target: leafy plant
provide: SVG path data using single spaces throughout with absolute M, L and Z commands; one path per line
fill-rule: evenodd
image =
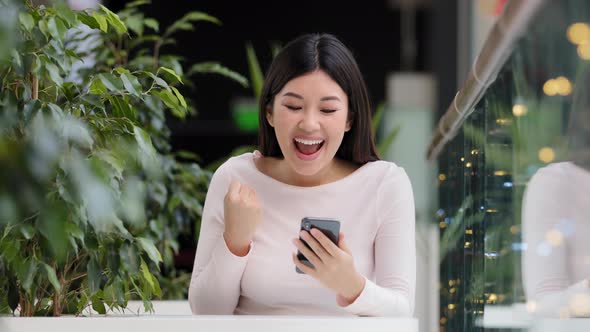
M 137 114 L 137 120 L 152 138 L 161 163 L 162 177 L 145 181 L 147 199 L 146 216 L 149 229 L 146 236 L 155 242 L 163 257 L 162 270 L 152 269 L 159 280 L 168 287 L 175 288 L 163 290 L 163 297 L 169 299 L 186 299 L 190 279 L 185 271 L 176 271 L 174 264 L 174 256 L 178 253 L 181 246 L 195 247 L 199 231 L 202 208 L 213 169 L 204 169 L 199 166 L 199 156 L 187 151 L 172 152 L 169 144 L 171 132 L 165 120 L 171 116 L 183 119 L 187 116 L 196 113 L 192 100 L 180 93 L 193 87 L 190 78 L 194 75 L 217 74 L 232 80 L 244 87 L 250 86 L 246 78 L 217 62 L 209 61 L 188 65 L 183 57 L 168 52 L 168 47 L 177 44 L 174 35 L 180 31 L 193 31 L 196 23 L 222 25 L 218 19 L 205 13 L 196 11 L 188 13 L 162 31 L 158 21 L 145 15 L 141 10 L 141 6 L 148 5 L 150 1 L 134 1 L 116 14 L 129 29 L 130 39 L 126 41 L 114 31 L 108 31 L 90 52 L 95 55 L 93 68 L 81 72 L 81 80 L 89 84 L 92 80 L 92 71 L 96 68 L 124 68 L 128 84 L 147 86 L 159 92 L 145 95 L 140 99 L 123 101 L 123 107 L 134 109 Z M 168 78 L 167 82 L 160 78 Z
M 176 280 L 188 281 L 173 271 L 173 253 L 178 250 L 178 238 L 182 232 L 193 234 L 191 222 L 197 224 L 210 175 L 194 162 L 178 162 L 177 158 L 197 160 L 190 152 L 172 154 L 168 143 L 170 131 L 165 124 L 165 112 L 181 118 L 194 111 L 179 89 L 188 76 L 183 73 L 180 57 L 160 54 L 162 47 L 173 42 L 170 36 L 176 31 L 192 29 L 192 23 L 201 20 L 218 23 L 218 20 L 203 13 L 190 13 L 166 29 L 162 36 L 144 35 L 144 28 L 159 30 L 157 21 L 145 17 L 136 9 L 146 1 L 132 2 L 119 16 L 102 6 L 96 11 L 74 12 L 60 2 L 53 7 L 35 6 L 29 2 L 1 0 L 0 13 L 13 13 L 19 22 L 3 21 L 0 33 L 17 31 L 15 40 L 0 39 L 10 51 L 0 54 L 0 172 L 4 175 L 0 181 L 0 275 L 0 312 L 20 311 L 21 316 L 79 314 L 90 304 L 98 313 L 124 308 L 131 297 L 142 299 L 146 310 L 151 310 L 150 298 L 163 294 L 159 280 L 168 285 L 161 272 L 166 273 Z M 216 63 L 210 62 L 193 66 L 188 73 L 218 73 L 247 84 L 241 76 Z M 84 69 L 74 69 L 81 59 L 95 64 Z M 79 45 L 87 42 L 108 46 L 85 49 Z M 154 43 L 150 53 L 140 45 L 150 41 Z
M 10 51 L 10 57 L 0 63 L 1 86 L 0 91 L 0 172 L 4 175 L 0 181 L 0 273 L 0 312 L 20 310 L 21 316 L 42 315 L 80 314 L 89 304 L 99 313 L 105 313 L 107 309 L 124 308 L 131 296 L 139 296 L 148 311 L 151 307 L 150 299 L 162 293 L 154 273 L 162 258 L 149 234 L 144 211 L 145 184 L 161 176 L 159 159 L 149 134 L 143 127 L 134 104 L 149 98 L 162 103 L 167 89 L 152 82 L 167 82 L 159 75 L 170 70 L 161 68 L 154 74 L 140 71 L 132 72 L 123 68 L 102 68 L 93 72 L 86 83 L 76 83 L 66 79 L 73 71 L 72 67 L 83 55 L 75 51 L 67 34 L 68 30 L 78 26 L 88 26 L 123 38 L 128 30 L 120 18 L 105 7 L 95 11 L 75 12 L 59 2 L 54 7 L 36 6 L 26 1 L 21 3 L 1 1 L 0 8 L 14 10 L 18 18 L 16 44 Z M 145 76 L 153 80 L 150 85 L 141 85 L 136 76 Z

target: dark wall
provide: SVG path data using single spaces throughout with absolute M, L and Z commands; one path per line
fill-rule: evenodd
M 290 2 L 259 0 L 255 1 L 158 1 L 144 7 L 147 15 L 158 19 L 163 28 L 192 10 L 203 11 L 220 19 L 224 25 L 218 26 L 205 22 L 197 24 L 195 32 L 182 32 L 177 35 L 178 45 L 169 47 L 168 51 L 186 56 L 188 64 L 203 61 L 217 61 L 247 76 L 248 72 L 244 46 L 246 41 L 252 41 L 262 66 L 265 71 L 271 60 L 270 42 L 276 41 L 282 44 L 301 34 L 311 32 L 329 32 L 338 36 L 350 47 L 355 55 L 369 87 L 373 103 L 377 104 L 385 98 L 385 79 L 387 74 L 400 69 L 400 46 L 399 10 L 390 8 L 389 1 L 316 1 L 304 0 Z M 256 143 L 256 135 L 242 133 L 233 127 L 229 110 L 231 99 L 237 96 L 251 96 L 252 92 L 227 79 L 212 75 L 194 76 L 195 91 L 185 91 L 194 101 L 199 112 L 197 117 L 179 125 L 172 123 L 174 148 L 191 150 L 201 155 L 205 163 L 224 156 L 237 146 Z M 416 18 L 418 45 L 418 55 L 415 69 L 421 71 L 432 70 L 430 52 L 431 38 L 431 10 L 421 9 Z M 118 1 L 111 1 L 110 8 L 117 10 L 124 5 Z

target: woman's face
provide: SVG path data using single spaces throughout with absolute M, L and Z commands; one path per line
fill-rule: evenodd
M 343 139 L 344 133 L 350 129 L 351 124 L 348 120 L 348 97 L 338 84 L 323 71 L 317 70 L 295 78 L 288 82 L 274 98 L 272 109 L 267 111 L 267 120 L 274 129 L 280 148 L 287 163 L 296 174 L 307 176 L 318 175 L 330 169 L 334 157 Z

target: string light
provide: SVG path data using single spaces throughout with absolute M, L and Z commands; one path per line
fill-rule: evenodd
M 567 37 L 570 42 L 576 45 L 585 44 L 590 43 L 590 26 L 587 24 L 578 22 L 570 25 L 567 31 Z
M 538 155 L 539 160 L 540 160 L 545 163 L 549 163 L 553 161 L 555 158 L 555 153 L 553 149 L 549 147 L 544 147 L 539 150 Z
M 518 117 L 526 115 L 528 111 L 528 109 L 525 105 L 521 104 L 514 104 L 512 110 L 513 114 Z

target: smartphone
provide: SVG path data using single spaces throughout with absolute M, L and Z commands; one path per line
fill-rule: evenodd
M 334 243 L 337 245 L 338 243 L 340 228 L 340 223 L 338 220 L 330 218 L 324 218 L 306 217 L 302 219 L 300 230 L 310 231 L 314 228 L 318 229 L 325 235 Z M 313 264 L 307 260 L 303 254 L 298 250 L 297 258 L 304 264 L 312 268 L 314 268 Z M 296 267 L 296 272 L 304 274 L 305 273 Z M 300 238 L 300 239 L 307 247 L 311 249 L 304 240 Z

